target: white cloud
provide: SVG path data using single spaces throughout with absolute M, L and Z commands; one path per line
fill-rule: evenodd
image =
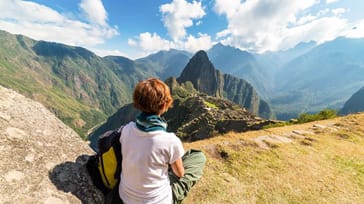
M 215 5 L 214 7 L 215 11 L 219 14 L 225 14 L 229 18 L 237 12 L 238 12 L 238 7 L 239 9 L 241 0 L 229 0 L 228 4 L 226 1 L 221 0 L 217 0 L 215 1 Z
M 187 28 L 193 25 L 193 21 L 201 18 L 206 14 L 202 6 L 201 2 L 194 1 L 190 3 L 185 0 L 173 0 L 173 2 L 169 4 L 165 4 L 161 5 L 160 10 L 163 15 L 163 20 L 164 25 L 167 29 L 170 36 L 174 41 L 182 40 L 186 35 L 186 28 Z
M 342 15 L 343 14 L 347 12 L 347 10 L 343 8 L 336 8 L 338 9 L 333 9 L 331 12 L 336 16 Z
M 322 18 L 319 18 L 309 23 L 299 26 L 294 27 L 286 30 L 283 36 L 279 39 L 281 42 L 277 49 L 286 49 L 290 48 L 294 46 L 300 42 L 304 42 L 315 41 L 320 44 L 321 43 L 332 40 L 341 34 L 342 30 L 346 28 L 346 24 L 347 24 L 346 20 L 335 17 L 326 17 Z
M 65 18 L 57 12 L 45 6 L 32 2 L 28 1 L 12 0 L 1 0 L 0 7 L 0 20 L 7 19 L 14 21 L 24 21 L 41 22 L 45 23 L 49 22 L 60 23 L 64 22 Z
M 201 18 L 206 14 L 201 3 L 193 0 L 191 4 L 185 0 L 174 0 L 169 4 L 164 4 L 160 6 L 160 11 L 163 16 L 162 20 L 172 40 L 168 40 L 163 38 L 156 33 L 151 34 L 150 32 L 142 33 L 138 36 L 128 40 L 128 44 L 133 47 L 138 49 L 146 55 L 161 50 L 169 50 L 170 48 L 184 50 L 191 52 L 195 52 L 199 50 L 208 50 L 213 44 L 210 35 L 199 33 L 197 37 L 192 35 L 188 35 L 186 29 L 194 25 L 198 26 L 202 23 Z
M 87 17 L 89 21 L 89 22 L 98 24 L 103 26 L 107 25 L 106 20 L 107 22 L 107 13 L 105 9 L 101 0 L 82 0 L 79 6 L 83 11 Z
M 327 9 L 320 10 L 317 15 L 318 16 L 323 16 L 329 13 L 330 11 L 330 9 L 326 8 Z
M 198 36 L 197 38 L 191 35 L 189 35 L 186 42 L 184 42 L 184 46 L 183 44 L 184 50 L 186 50 L 193 53 L 198 51 L 201 50 L 207 50 L 211 48 L 213 44 L 213 43 L 210 36 L 206 34 L 199 34 L 199 38 Z
M 43 5 L 28 1 L 14 0 L 1 0 L 0 7 L 0 29 L 16 34 L 22 34 L 37 40 L 43 40 L 63 43 L 71 45 L 83 46 L 87 48 L 104 43 L 106 39 L 118 35 L 118 30 L 107 25 L 105 21 L 98 21 L 97 24 L 91 23 L 86 23 L 82 20 L 72 19 L 50 8 Z M 106 20 L 106 16 L 107 15 L 100 15 L 105 17 L 105 18 L 99 18 Z
M 90 50 L 96 54 L 97 55 L 102 57 L 107 56 L 128 56 L 127 54 L 122 52 L 118 50 L 107 50 L 101 49 L 91 48 Z
M 347 29 L 348 21 L 340 16 L 348 10 L 340 9 L 331 10 L 327 9 L 320 10 L 315 15 L 312 8 L 320 4 L 319 0 L 292 1 L 290 0 L 249 0 L 243 1 L 237 0 L 233 0 L 231 5 L 226 3 L 226 0 L 216 0 L 214 9 L 217 13 L 226 17 L 228 24 L 226 28 L 215 35 L 222 43 L 231 45 L 239 48 L 245 50 L 260 52 L 269 51 L 273 51 L 290 48 L 301 42 L 309 41 L 313 40 L 319 43 L 331 40 L 342 34 L 343 30 Z
M 317 16 L 309 15 L 302 17 L 298 19 L 295 25 L 300 25 L 305 24 L 314 20 L 318 18 Z
M 339 1 L 341 0 L 326 0 L 326 3 L 329 4 L 334 3 Z
M 349 38 L 364 38 L 364 20 L 360 20 L 360 21 L 352 23 L 353 24 L 348 25 L 348 29 L 344 31 L 342 35 Z
M 152 34 L 148 32 L 143 33 L 139 34 L 139 36 L 134 39 L 130 39 L 128 40 L 128 44 L 131 46 L 138 47 L 145 52 L 149 52 L 149 53 L 161 50 L 169 50 L 169 49 L 174 47 L 174 46 L 173 42 L 166 40 L 160 37 L 158 34 L 154 33 Z
M 193 53 L 200 50 L 207 50 L 212 47 L 214 43 L 209 35 L 199 33 L 197 38 L 191 35 L 187 37 L 185 41 L 180 41 L 176 42 L 164 39 L 155 33 L 152 34 L 148 32 L 142 33 L 138 36 L 133 39 L 129 39 L 128 42 L 129 45 L 140 50 L 143 55 L 146 55 L 162 50 L 176 49 L 189 51 L 189 52 Z

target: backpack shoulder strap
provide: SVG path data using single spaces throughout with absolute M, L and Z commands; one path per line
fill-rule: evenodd
M 124 126 L 121 126 L 117 131 L 119 134 L 120 135 L 118 139 L 118 142 L 115 142 L 114 145 L 115 145 L 114 148 L 117 161 L 118 165 L 114 175 L 114 178 L 118 178 L 116 179 L 120 180 L 120 176 L 122 167 L 122 156 L 121 147 L 120 138 L 122 135 L 122 131 Z

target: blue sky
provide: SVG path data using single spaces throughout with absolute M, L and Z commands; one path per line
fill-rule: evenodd
M 37 40 L 44 40 L 85 47 L 101 56 L 110 55 L 119 55 L 134 59 L 162 50 L 175 49 L 185 50 L 193 53 L 202 49 L 206 50 L 218 42 L 252 52 L 260 52 L 282 50 L 293 47 L 301 42 L 315 41 L 320 43 L 334 39 L 339 36 L 354 38 L 364 38 L 364 1 L 352 0 L 197 0 L 55 0 L 0 0 L 0 29 L 15 34 L 22 34 Z

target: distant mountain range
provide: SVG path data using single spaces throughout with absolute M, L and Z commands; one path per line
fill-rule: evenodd
M 160 51 L 154 54 L 150 55 L 146 57 L 135 60 L 135 63 L 140 66 L 144 70 L 146 70 L 152 73 L 156 73 L 154 75 L 159 77 L 160 79 L 164 80 L 170 77 L 178 77 L 192 56 L 192 54 L 184 51 L 174 50 L 176 49 L 172 49 L 168 51 Z
M 273 108 L 280 114 L 287 114 L 307 112 L 316 112 L 325 108 L 339 109 L 352 94 L 364 85 L 364 39 L 353 39 L 339 38 L 335 40 L 318 46 L 313 48 L 304 54 L 295 58 L 283 66 L 275 75 L 276 82 L 274 92 L 270 97 Z
M 42 41 L 36 41 L 20 35 L 14 35 L 0 30 L 0 85 L 16 90 L 44 104 L 68 125 L 75 129 L 81 136 L 86 136 L 90 129 L 103 122 L 121 107 L 131 102 L 131 94 L 135 84 L 140 80 L 150 77 L 157 77 L 165 80 L 171 77 L 178 78 L 178 82 L 186 82 L 185 77 L 194 72 L 194 67 L 184 74 L 183 71 L 190 61 L 193 54 L 177 50 L 161 51 L 140 59 L 133 60 L 120 56 L 100 57 L 83 48 Z M 351 95 L 364 86 L 364 39 L 353 39 L 339 38 L 333 41 L 318 45 L 313 42 L 303 43 L 289 50 L 260 54 L 247 52 L 228 46 L 217 44 L 205 53 L 216 71 L 207 72 L 205 76 L 214 77 L 218 82 L 217 87 L 206 86 L 212 82 L 202 78 L 203 83 L 191 79 L 194 87 L 201 92 L 228 99 L 244 106 L 255 114 L 270 118 L 271 111 L 275 113 L 278 119 L 291 119 L 304 112 L 316 112 L 325 108 L 340 109 Z M 252 98 L 259 96 L 254 103 L 255 107 L 248 105 L 249 101 L 243 101 L 244 95 L 250 94 Z M 257 112 L 258 109 L 264 111 L 267 115 Z M 210 87 L 211 91 L 204 88 Z
M 249 82 L 252 86 L 256 88 L 259 95 L 263 96 L 263 98 L 268 99 L 269 93 L 271 91 L 273 84 L 273 77 L 271 72 L 260 64 L 257 60 L 255 56 L 248 52 L 239 50 L 239 49 L 232 47 L 223 45 L 219 43 L 212 47 L 207 53 L 211 61 L 215 66 L 219 70 L 227 74 L 241 78 Z

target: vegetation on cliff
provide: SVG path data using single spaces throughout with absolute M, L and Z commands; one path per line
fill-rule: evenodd
M 94 126 L 102 122 L 110 115 L 123 105 L 131 102 L 131 90 L 130 86 L 136 81 L 144 76 L 136 72 L 128 73 L 129 80 L 125 80 L 126 77 L 119 77 L 118 72 L 125 72 L 125 68 L 108 59 L 104 59 L 83 48 L 69 46 L 61 44 L 41 41 L 36 41 L 20 35 L 12 35 L 0 30 L 0 85 L 10 88 L 17 91 L 42 103 L 60 119 L 75 130 L 82 136 L 87 135 L 87 131 Z

